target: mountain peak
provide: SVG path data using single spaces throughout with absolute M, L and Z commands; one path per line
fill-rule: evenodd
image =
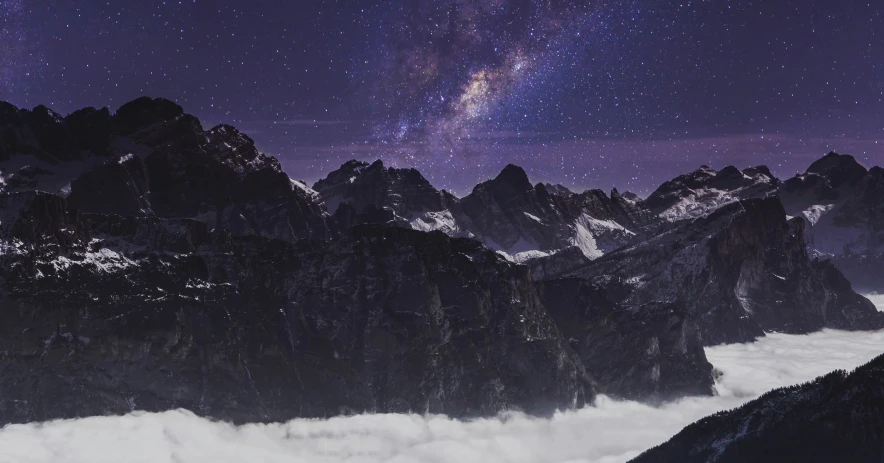
M 728 165 L 716 173 L 716 179 L 722 180 L 727 179 L 733 179 L 735 180 L 743 178 L 743 173 L 739 169 L 732 165 Z
M 4 101 L 0 101 L 0 127 L 8 125 L 12 123 L 17 117 L 18 112 L 18 108 L 10 103 Z
M 174 119 L 184 114 L 183 108 L 172 101 L 161 98 L 142 97 L 125 104 L 118 109 L 115 116 L 117 124 L 121 132 L 126 133 L 131 133 L 145 127 L 161 122 Z
M 561 184 L 557 184 L 545 183 L 544 186 L 547 191 L 551 194 L 556 194 L 565 195 L 574 193 L 570 189 Z
M 807 173 L 814 173 L 827 178 L 832 186 L 836 188 L 844 184 L 852 184 L 858 181 L 868 172 L 866 168 L 857 162 L 853 156 L 839 154 L 835 152 L 831 152 L 822 158 L 816 161 L 807 169 Z
M 39 105 L 30 112 L 34 115 L 38 117 L 42 120 L 50 119 L 54 122 L 60 122 L 63 118 L 57 113 L 51 109 L 43 105 Z
M 502 182 L 508 184 L 521 190 L 529 190 L 533 188 L 528 177 L 524 169 L 513 164 L 508 164 L 493 181 L 498 182 Z
M 339 170 L 350 171 L 365 168 L 369 166 L 369 164 L 365 162 L 353 159 L 348 161 L 341 165 Z
M 774 176 L 768 167 L 764 165 L 760 165 L 753 167 L 747 168 L 742 171 L 743 174 L 748 176 L 753 177 L 760 174 L 761 175 L 772 179 L 776 178 Z

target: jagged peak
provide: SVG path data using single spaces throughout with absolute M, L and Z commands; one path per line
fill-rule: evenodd
M 552 194 L 562 194 L 566 195 L 575 193 L 573 191 L 563 185 L 559 184 L 544 183 L 543 185 L 548 192 Z M 542 184 L 537 184 L 540 185 Z
M 368 167 L 369 163 L 352 159 L 342 164 L 338 170 L 345 170 L 350 171 Z
M 18 119 L 18 115 L 19 109 L 15 106 L 10 103 L 4 101 L 0 101 L 0 127 L 9 125 L 13 123 Z
M 184 114 L 183 108 L 177 104 L 169 100 L 161 98 L 152 98 L 147 96 L 138 98 L 123 105 L 116 111 L 115 118 L 118 126 L 122 132 L 132 132 L 145 127 L 161 122 L 178 118 Z
M 807 172 L 823 174 L 827 170 L 833 167 L 849 167 L 856 166 L 864 168 L 852 155 L 846 154 L 842 154 L 832 151 L 827 154 L 813 163 L 808 167 Z
M 51 119 L 56 122 L 60 122 L 64 119 L 62 116 L 51 109 L 44 105 L 38 105 L 30 112 L 34 115 L 39 117 Z
M 500 182 L 505 183 L 522 190 L 529 190 L 533 188 L 527 174 L 524 169 L 513 164 L 508 164 L 498 175 L 494 180 L 496 182 Z
M 638 195 L 637 194 L 630 191 L 625 191 L 619 195 L 621 196 L 621 197 L 629 201 L 634 202 L 640 201 L 642 198 Z
M 104 116 L 109 116 L 111 115 L 110 111 L 107 107 L 97 108 L 91 106 L 76 110 L 64 117 L 65 120 L 75 119 L 80 117 L 92 115 L 96 114 L 100 114 Z
M 739 169 L 732 165 L 728 165 L 717 172 L 717 176 L 725 177 L 738 176 L 742 176 L 742 172 Z
M 247 135 L 241 132 L 233 126 L 226 124 L 220 124 L 209 130 L 209 135 L 219 135 L 226 138 L 233 138 L 238 139 L 249 145 L 254 145 L 254 141 Z
M 750 167 L 745 169 L 741 172 L 745 175 L 752 177 L 761 174 L 759 175 L 765 176 L 772 179 L 775 178 L 769 168 L 765 165 L 758 165 L 760 166 Z
M 854 183 L 863 177 L 868 171 L 865 167 L 860 164 L 853 156 L 840 154 L 833 151 L 822 158 L 816 161 L 807 169 L 806 173 L 816 174 L 825 177 L 829 180 L 834 188 L 846 183 Z

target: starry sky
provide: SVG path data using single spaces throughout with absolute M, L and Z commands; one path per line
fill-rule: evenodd
M 88 106 L 116 108 L 142 94 L 173 99 L 208 126 L 228 122 L 250 135 L 264 152 L 277 156 L 292 177 L 313 182 L 348 159 L 383 160 L 389 165 L 418 168 L 437 186 L 465 195 L 475 183 L 494 176 L 507 162 L 524 166 L 533 180 L 561 183 L 576 190 L 616 187 L 645 194 L 669 178 L 707 163 L 713 167 L 767 165 L 781 177 L 791 176 L 831 149 L 853 154 L 867 166 L 884 164 L 884 3 L 877 0 L 363 0 L 0 0 L 0 98 L 23 108 L 44 104 L 63 114 Z

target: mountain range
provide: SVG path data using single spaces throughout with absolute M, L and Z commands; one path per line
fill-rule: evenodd
M 884 328 L 884 315 L 853 288 L 881 289 L 884 264 L 884 170 L 864 167 L 850 156 L 830 153 L 790 180 L 780 181 L 765 167 L 712 169 L 705 166 L 667 182 L 645 199 L 628 192 L 571 191 L 560 185 L 531 183 L 525 171 L 512 164 L 462 198 L 434 187 L 417 171 L 351 160 L 312 186 L 289 177 L 275 158 L 260 153 L 250 138 L 227 124 L 208 129 L 176 103 L 143 97 L 116 110 L 86 108 L 64 117 L 43 106 L 28 111 L 0 102 L 0 313 L 0 424 L 94 415 L 187 408 L 205 416 L 238 422 L 271 421 L 364 412 L 427 412 L 470 418 L 515 408 L 539 415 L 591 403 L 597 393 L 654 403 L 694 395 L 713 395 L 714 373 L 702 347 L 755 340 L 766 332 L 807 333 L 825 328 L 875 330 Z M 728 431 L 738 418 L 721 419 L 704 440 Z M 709 450 L 670 445 L 667 455 Z M 802 411 L 816 403 L 796 401 L 791 405 Z M 791 427 L 798 440 L 806 428 Z

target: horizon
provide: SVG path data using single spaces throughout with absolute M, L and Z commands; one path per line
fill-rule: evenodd
M 371 153 L 347 158 L 347 150 L 341 150 L 337 166 L 331 160 L 320 165 L 310 164 L 306 168 L 299 162 L 261 148 L 261 131 L 251 133 L 229 122 L 222 121 L 203 124 L 206 129 L 221 125 L 231 125 L 254 140 L 258 149 L 264 154 L 276 157 L 288 175 L 293 179 L 305 182 L 310 186 L 347 162 L 353 160 L 370 164 L 380 159 L 386 167 L 415 168 L 437 188 L 461 197 L 469 194 L 475 185 L 494 178 L 508 164 L 517 165 L 525 170 L 533 184 L 542 183 L 559 184 L 575 192 L 595 190 L 630 192 L 645 198 L 667 181 L 705 166 L 718 170 L 730 166 L 743 170 L 748 168 L 765 166 L 778 178 L 783 180 L 805 172 L 811 163 L 832 152 L 851 156 L 867 169 L 884 164 L 884 145 L 875 139 L 857 140 L 847 145 L 861 149 L 860 153 L 832 148 L 831 140 L 792 140 L 775 135 L 745 134 L 724 139 L 702 138 L 675 140 L 624 140 L 615 138 L 575 140 L 570 143 L 609 144 L 634 151 L 640 151 L 635 145 L 648 150 L 662 148 L 669 151 L 684 151 L 683 142 L 694 149 L 696 144 L 714 149 L 719 155 L 702 159 L 710 153 L 702 151 L 689 161 L 680 161 L 669 166 L 665 173 L 675 172 L 671 177 L 653 176 L 645 177 L 658 183 L 648 183 L 640 188 L 633 189 L 620 186 L 631 182 L 597 184 L 573 181 L 563 166 L 556 177 L 556 170 L 543 167 L 526 168 L 517 161 L 513 162 L 503 158 L 488 164 L 470 177 L 462 177 L 452 184 L 444 175 L 440 180 L 420 168 L 420 157 L 391 154 L 384 157 L 385 151 L 401 151 L 402 147 L 375 146 Z M 739 144 L 744 149 L 753 149 L 754 145 L 746 148 L 744 136 L 758 145 L 774 145 L 778 147 L 788 141 L 798 144 L 812 143 L 826 150 L 819 154 L 809 150 L 784 157 L 780 157 L 777 163 L 765 163 L 745 164 L 756 157 L 728 151 L 727 142 Z M 42 105 L 64 117 L 84 108 L 107 109 L 113 115 L 118 108 L 106 106 L 86 106 L 62 113 L 50 106 L 41 104 L 30 108 L 21 107 L 10 101 L 1 101 L 22 109 L 33 110 Z M 734 156 L 744 164 L 728 163 L 726 156 Z M 123 104 L 139 98 L 164 98 L 142 95 Z M 190 114 L 187 108 L 183 107 L 185 113 Z M 676 170 L 683 165 L 682 171 Z

